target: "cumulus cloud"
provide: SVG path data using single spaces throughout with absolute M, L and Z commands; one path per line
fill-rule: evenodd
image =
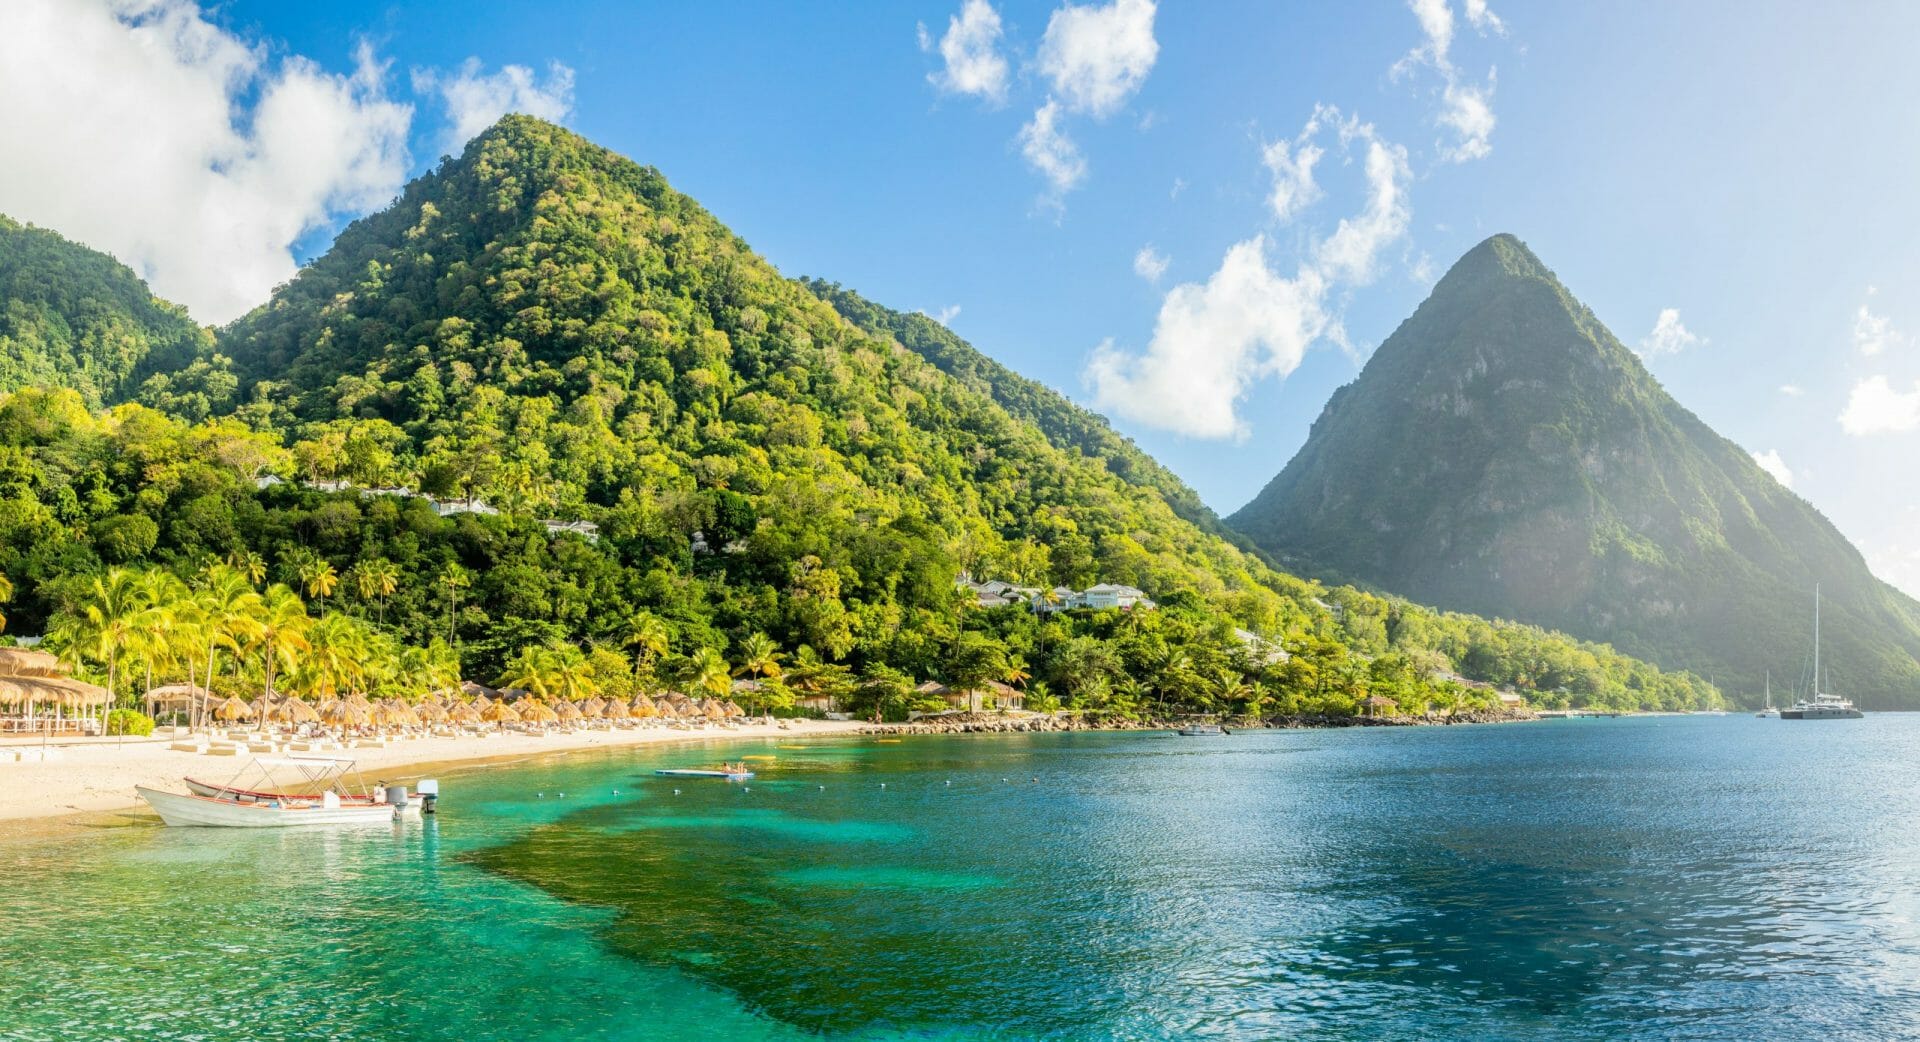
M 954 304 L 942 308 L 934 312 L 928 312 L 923 309 L 920 313 L 930 318 L 944 326 L 951 324 L 952 320 L 958 317 L 962 310 L 960 305 Z
M 225 322 L 255 305 L 297 270 L 291 244 L 335 216 L 376 206 L 398 192 L 410 161 L 405 143 L 413 109 L 387 96 L 387 67 L 365 43 L 356 50 L 352 72 L 335 74 L 298 55 L 273 60 L 266 49 L 209 23 L 189 0 L 16 0 L 0 8 L 0 95 L 8 99 L 0 128 L 0 211 L 59 231 L 118 257 L 146 277 L 159 295 L 185 304 L 200 322 Z
M 1003 30 L 1000 16 L 987 0 L 966 0 L 959 14 L 950 17 L 947 30 L 936 43 L 924 25 L 919 26 L 919 43 L 923 52 L 937 49 L 944 62 L 944 68 L 928 76 L 928 81 L 944 92 L 978 96 L 997 104 L 1004 103 L 1008 90 L 1009 64 L 999 51 Z
M 1470 25 L 1483 34 L 1505 35 L 1506 29 L 1504 23 L 1489 7 L 1486 0 L 1465 0 L 1464 11 Z
M 1085 375 L 1100 405 L 1130 419 L 1204 439 L 1244 437 L 1246 428 L 1236 415 L 1235 404 L 1253 382 L 1269 376 L 1289 374 L 1297 368 L 1309 345 L 1326 331 L 1329 322 L 1323 307 L 1326 287 L 1320 274 L 1308 268 L 1292 279 L 1276 275 L 1267 262 L 1265 237 L 1257 236 L 1230 248 L 1217 271 L 1204 283 L 1189 283 L 1171 290 L 1163 301 L 1152 340 L 1144 355 L 1131 356 L 1105 341 L 1094 352 Z
M 1800 397 L 1805 393 L 1803 388 L 1795 384 L 1782 384 L 1778 389 L 1779 393 L 1785 396 L 1792 397 Z
M 1688 330 L 1682 321 L 1678 308 L 1665 308 L 1660 311 L 1653 329 L 1640 342 L 1637 351 L 1644 358 L 1652 358 L 1660 355 L 1673 354 L 1705 344 L 1706 339 Z
M 1064 5 L 1052 13 L 1038 53 L 1038 69 L 1051 83 L 1054 96 L 1064 102 L 1070 111 L 1104 118 L 1121 108 L 1143 84 L 1156 61 L 1159 49 L 1154 34 L 1155 3 L 1151 0 L 1114 0 L 1106 5 Z
M 1920 381 L 1916 381 L 1911 391 L 1897 390 L 1885 376 L 1875 375 L 1857 382 L 1851 391 L 1847 405 L 1839 417 L 1843 430 L 1853 436 L 1908 432 L 1920 427 Z
M 443 152 L 457 153 L 469 140 L 509 113 L 521 113 L 556 122 L 566 119 L 573 107 L 574 71 L 560 62 L 551 62 L 543 80 L 526 66 L 509 64 L 489 75 L 478 57 L 470 57 L 452 74 L 417 68 L 412 75 L 413 88 L 421 94 L 438 95 L 445 105 L 448 124 L 440 142 Z
M 1086 163 L 1074 142 L 1059 129 L 1060 105 L 1050 98 L 1022 129 L 1018 139 L 1023 155 L 1031 166 L 1046 178 L 1051 190 L 1047 201 L 1057 206 L 1061 198 L 1085 178 L 1087 171 Z
M 1256 236 L 1232 246 L 1207 282 L 1180 284 L 1166 293 L 1147 349 L 1134 356 L 1109 340 L 1096 347 L 1084 375 L 1099 407 L 1144 424 L 1200 438 L 1244 438 L 1248 427 L 1237 415 L 1237 405 L 1258 380 L 1291 375 L 1313 343 L 1323 339 L 1344 343 L 1344 333 L 1328 302 L 1338 287 L 1363 284 L 1375 277 L 1382 250 L 1406 233 L 1412 215 L 1406 194 L 1411 177 L 1404 149 L 1381 139 L 1371 126 L 1324 107 L 1311 119 L 1293 151 L 1326 128 L 1336 129 L 1342 151 L 1363 150 L 1366 201 L 1359 212 L 1340 221 L 1332 233 L 1307 249 L 1294 276 L 1277 273 L 1269 259 L 1266 237 Z
M 1170 264 L 1170 258 L 1158 251 L 1151 243 L 1139 249 L 1133 260 L 1133 269 L 1136 274 L 1149 282 L 1156 282 L 1164 275 Z
M 1435 121 L 1451 133 L 1451 141 L 1441 143 L 1440 154 L 1450 162 L 1465 162 L 1484 158 L 1492 152 L 1491 139 L 1498 120 L 1492 106 L 1498 71 L 1490 69 L 1484 83 L 1473 83 L 1455 64 L 1451 55 L 1456 24 L 1450 0 L 1409 0 L 1408 5 L 1421 28 L 1422 41 L 1391 69 L 1394 78 L 1408 75 L 1425 65 L 1441 76 L 1440 105 Z M 1505 35 L 1505 26 L 1483 0 L 1468 0 L 1465 8 L 1469 23 L 1483 34 Z
M 1855 347 L 1862 355 L 1871 357 L 1880 354 L 1889 348 L 1896 348 L 1904 344 L 1905 338 L 1894 327 L 1889 316 L 1873 313 L 1867 304 L 1862 304 L 1856 313 L 1852 331 L 1852 340 Z
M 1270 143 L 1263 148 L 1262 159 L 1272 178 L 1272 186 L 1269 196 L 1269 206 L 1277 220 L 1288 221 L 1321 197 L 1322 193 L 1314 178 L 1314 168 L 1324 155 L 1324 149 L 1313 141 L 1320 129 L 1321 111 L 1317 111 L 1297 138 Z
M 1791 488 L 1793 483 L 1793 474 L 1777 450 L 1770 449 L 1764 452 L 1756 452 L 1751 454 L 1755 463 L 1784 487 Z

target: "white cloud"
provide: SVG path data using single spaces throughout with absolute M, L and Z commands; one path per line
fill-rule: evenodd
M 1485 86 L 1474 86 L 1450 77 L 1443 91 L 1441 111 L 1436 118 L 1440 124 L 1454 132 L 1455 143 L 1442 149 L 1443 157 L 1456 163 L 1484 158 L 1492 153 L 1491 138 L 1497 122 L 1491 103 L 1496 81 L 1495 75 L 1491 71 Z
M 1860 381 L 1852 388 L 1847 405 L 1838 418 L 1846 433 L 1856 436 L 1913 431 L 1920 426 L 1920 381 L 1916 382 L 1912 391 L 1897 391 L 1885 376 L 1875 375 Z
M 944 326 L 950 326 L 952 320 L 958 317 L 962 310 L 960 305 L 954 304 L 942 308 L 934 312 L 928 312 L 923 309 L 920 313 L 930 318 Z
M 1363 284 L 1373 278 L 1375 264 L 1383 247 L 1405 235 L 1412 215 L 1406 192 L 1411 176 L 1405 149 L 1376 138 L 1369 124 L 1357 131 L 1367 143 L 1365 172 L 1368 188 L 1367 202 L 1361 214 L 1340 221 L 1334 233 L 1319 245 L 1318 262 L 1331 279 Z
M 1755 463 L 1784 487 L 1791 488 L 1793 483 L 1793 474 L 1777 450 L 1770 449 L 1764 452 L 1756 452 L 1751 454 Z
M 1322 193 L 1314 178 L 1314 167 L 1324 155 L 1324 150 L 1312 140 L 1319 130 L 1320 113 L 1316 115 L 1293 141 L 1284 140 L 1268 144 L 1263 151 L 1263 162 L 1272 176 L 1273 184 L 1269 196 L 1269 205 L 1275 217 L 1282 221 L 1289 220 L 1321 197 Z
M 950 17 L 947 31 L 938 39 L 937 48 L 945 63 L 943 69 L 927 77 L 941 91 L 982 97 L 997 104 L 1005 102 L 1009 78 L 1009 63 L 998 51 L 1003 29 L 1000 16 L 987 0 L 966 0 L 958 15 Z M 934 50 L 935 44 L 923 24 L 919 29 L 919 41 L 922 51 Z
M 1504 36 L 1506 31 L 1505 24 L 1489 7 L 1486 0 L 1465 0 L 1464 12 L 1470 24 L 1483 34 L 1489 33 Z
M 1785 396 L 1792 397 L 1800 397 L 1805 393 L 1803 388 L 1795 384 L 1783 384 L 1778 389 L 1779 393 Z
M 143 274 L 161 296 L 183 303 L 203 322 L 225 322 L 262 301 L 297 270 L 291 244 L 335 216 L 376 206 L 397 193 L 410 162 L 405 142 L 413 110 L 387 97 L 387 68 L 364 43 L 356 50 L 354 71 L 337 75 L 298 55 L 273 60 L 265 46 L 242 39 L 207 21 L 190 0 L 14 0 L 0 7 L 0 93 L 8 102 L 0 127 L 0 210 L 108 251 Z
M 558 61 L 550 63 L 544 82 L 527 66 L 509 64 L 492 74 L 484 73 L 480 59 L 470 56 L 453 75 L 420 68 L 412 73 L 413 88 L 421 94 L 438 94 L 446 106 L 449 124 L 440 141 L 443 152 L 456 153 L 471 139 L 509 113 L 521 113 L 556 122 L 564 120 L 573 108 L 574 71 Z
M 1888 348 L 1897 348 L 1905 343 L 1905 337 L 1894 328 L 1888 316 L 1876 314 L 1865 303 L 1858 308 L 1852 331 L 1852 342 L 1862 355 L 1871 357 L 1880 354 Z
M 1660 311 L 1653 329 L 1639 344 L 1637 351 L 1644 358 L 1652 358 L 1660 355 L 1673 354 L 1708 343 L 1706 339 L 1688 330 L 1681 320 L 1678 308 L 1665 308 Z
M 1920 543 L 1903 540 L 1898 542 L 1863 545 L 1872 571 L 1875 576 L 1915 597 L 1920 599 Z M 1920 521 L 1920 511 L 1908 508 L 1904 531 L 1911 532 L 1915 523 Z
M 1062 196 L 1080 183 L 1086 176 L 1087 166 L 1076 145 L 1058 129 L 1059 103 L 1051 98 L 1036 111 L 1032 120 L 1023 127 L 1018 138 L 1023 155 L 1029 163 L 1048 180 L 1052 190 L 1047 201 L 1058 207 Z
M 1154 35 L 1155 3 L 1151 0 L 1113 0 L 1104 6 L 1065 4 L 1052 13 L 1038 53 L 1038 67 L 1051 83 L 1054 95 L 1065 102 L 1070 111 L 1104 118 L 1119 109 L 1142 85 L 1157 59 L 1158 45 Z
M 1435 121 L 1451 133 L 1452 141 L 1440 144 L 1440 154 L 1446 160 L 1458 163 L 1484 158 L 1492 153 L 1491 138 L 1498 121 L 1491 104 L 1497 81 L 1497 70 L 1490 69 L 1483 85 L 1468 81 L 1451 58 L 1455 24 L 1450 0 L 1408 0 L 1408 5 L 1421 27 L 1423 41 L 1392 67 L 1391 72 L 1396 79 L 1425 64 L 1441 76 L 1440 105 Z M 1485 0 L 1468 0 L 1465 7 L 1469 23 L 1483 34 L 1505 35 L 1504 23 L 1487 7 Z
M 1340 221 L 1333 233 L 1310 248 L 1294 277 L 1278 275 L 1269 263 L 1264 235 L 1233 245 L 1206 283 L 1185 283 L 1165 295 L 1151 340 L 1143 354 L 1129 355 L 1109 340 L 1096 347 L 1084 375 L 1099 407 L 1143 424 L 1202 438 L 1244 438 L 1248 428 L 1236 414 L 1237 404 L 1260 379 L 1291 375 L 1312 343 L 1324 339 L 1344 344 L 1344 332 L 1327 303 L 1338 286 L 1363 284 L 1375 277 L 1378 258 L 1386 246 L 1405 235 L 1412 216 L 1406 193 L 1411 177 L 1404 149 L 1380 139 L 1371 124 L 1340 118 L 1336 109 L 1319 109 L 1296 142 L 1310 141 L 1324 126 L 1336 126 L 1343 152 L 1364 144 L 1367 200 L 1359 213 Z
M 1133 260 L 1133 269 L 1136 274 L 1149 282 L 1156 282 L 1164 275 L 1170 264 L 1170 258 L 1156 250 L 1151 243 L 1138 250 Z
M 1244 437 L 1247 429 L 1235 414 L 1236 404 L 1257 379 L 1293 372 L 1310 344 L 1326 332 L 1329 322 L 1323 306 L 1327 286 L 1318 272 L 1306 268 L 1293 280 L 1276 275 L 1267 264 L 1265 238 L 1258 236 L 1230 248 L 1217 271 L 1204 284 L 1188 283 L 1171 290 L 1164 299 L 1150 345 L 1142 356 L 1125 355 L 1109 340 L 1095 350 L 1085 374 L 1099 405 L 1124 417 L 1183 434 L 1206 438 Z

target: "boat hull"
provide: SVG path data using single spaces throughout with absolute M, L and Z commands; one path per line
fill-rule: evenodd
M 1818 720 L 1859 719 L 1863 718 L 1863 714 L 1857 710 L 1833 710 L 1816 709 L 1812 710 L 1782 710 L 1779 715 L 1782 720 Z
M 736 780 L 742 780 L 754 777 L 754 772 L 729 772 L 712 770 L 692 769 L 658 769 L 653 772 L 658 776 L 724 778 Z
M 136 791 L 170 827 L 225 827 L 260 828 L 391 823 L 398 818 L 418 818 L 421 806 L 414 802 L 400 808 L 389 804 L 349 803 L 327 806 L 317 800 L 306 806 L 275 805 L 273 801 L 243 802 L 206 796 L 182 794 L 136 786 Z

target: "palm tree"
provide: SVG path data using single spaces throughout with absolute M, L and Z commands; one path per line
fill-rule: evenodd
M 670 646 L 670 634 L 664 621 L 652 613 L 644 610 L 637 610 L 629 615 L 621 624 L 622 646 L 635 648 L 637 664 L 644 669 L 650 667 L 654 660 L 666 654 Z
M 274 584 L 263 596 L 259 618 L 259 628 L 253 639 L 253 647 L 261 651 L 264 693 L 273 695 L 276 673 L 293 671 L 300 653 L 312 649 L 307 635 L 313 627 L 313 621 L 297 593 L 283 584 Z
M 524 648 L 507 666 L 507 672 L 499 679 L 502 686 L 523 688 L 544 699 L 559 698 L 574 700 L 593 694 L 595 687 L 588 658 L 577 645 L 563 643 Z
M 396 566 L 389 560 L 382 557 L 360 562 L 351 569 L 357 591 L 363 601 L 379 600 L 378 620 L 384 625 L 384 609 L 386 601 L 397 589 L 399 576 Z
M 0 604 L 9 602 L 12 598 L 14 591 L 12 583 L 4 573 L 0 573 Z M 4 631 L 6 624 L 6 616 L 0 612 L 0 631 Z
M 460 590 L 470 587 L 471 581 L 469 573 L 457 563 L 449 565 L 439 581 L 449 594 L 448 633 L 448 641 L 458 646 L 456 625 Z
M 194 598 L 199 610 L 195 634 L 204 645 L 207 668 L 205 686 L 211 692 L 217 672 L 217 652 L 224 648 L 238 656 L 256 634 L 260 597 L 240 572 L 229 566 L 216 564 L 203 574 L 201 587 Z
M 299 569 L 299 578 L 309 596 L 323 601 L 332 594 L 339 581 L 339 575 L 331 563 L 322 559 L 312 559 L 301 562 Z M 321 610 L 325 614 L 324 603 Z
M 89 598 L 83 607 L 82 637 L 85 649 L 95 657 L 105 661 L 108 673 L 106 687 L 109 694 L 109 709 L 118 696 L 118 668 L 123 650 L 134 641 L 140 627 L 140 614 L 145 607 L 137 575 L 125 568 L 116 567 L 94 577 Z
M 227 563 L 246 577 L 251 585 L 258 586 L 267 574 L 267 566 L 263 557 L 258 553 L 248 550 L 236 550 L 228 556 Z
M 726 696 L 731 689 L 731 675 L 726 661 L 715 649 L 702 647 L 689 658 L 686 669 L 687 683 L 689 687 L 716 697 Z
M 181 647 L 178 630 L 179 608 L 189 598 L 185 586 L 172 573 L 154 567 L 139 573 L 136 578 L 137 593 L 143 606 L 136 617 L 136 632 L 132 645 L 145 669 L 145 686 L 147 690 L 153 689 L 155 668 L 168 668 L 178 658 Z
M 778 647 L 766 634 L 756 632 L 741 642 L 739 672 L 750 674 L 757 680 L 764 675 L 778 677 L 781 672 Z

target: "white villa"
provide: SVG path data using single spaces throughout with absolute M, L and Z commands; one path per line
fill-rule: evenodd
M 1121 584 L 1101 583 L 1080 591 L 1058 586 L 1050 591 L 1035 587 L 1022 586 L 1001 580 L 975 581 L 965 574 L 955 581 L 957 589 L 973 594 L 977 607 L 990 608 L 1025 605 L 1038 612 L 1085 608 L 1090 609 L 1151 610 L 1158 607 L 1141 589 Z

